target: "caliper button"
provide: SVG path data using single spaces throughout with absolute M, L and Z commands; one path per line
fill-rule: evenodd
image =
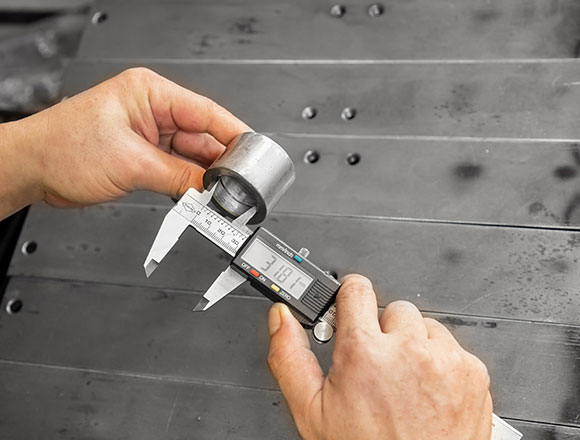
M 260 273 L 254 269 L 251 269 L 249 273 L 255 277 L 259 277 Z

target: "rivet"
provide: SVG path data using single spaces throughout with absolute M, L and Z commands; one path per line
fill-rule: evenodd
M 104 12 L 98 11 L 93 15 L 91 20 L 93 24 L 100 24 L 104 22 L 108 19 L 108 15 Z
M 22 245 L 21 250 L 24 255 L 28 255 L 32 254 L 36 251 L 38 246 L 36 242 L 34 241 L 27 241 Z
M 302 118 L 306 120 L 309 120 L 314 118 L 317 114 L 317 110 L 314 108 L 310 106 L 308 106 L 304 108 L 302 112 Z
M 384 7 L 383 5 L 379 3 L 375 3 L 370 6 L 368 10 L 368 15 L 371 17 L 376 17 L 381 16 L 384 12 Z
M 361 159 L 360 155 L 357 153 L 348 153 L 346 159 L 347 164 L 353 166 L 359 163 Z
M 22 301 L 19 299 L 12 299 L 8 301 L 6 308 L 7 313 L 11 314 L 15 314 L 19 312 L 22 309 L 23 305 Z
M 314 150 L 310 150 L 308 151 L 307 151 L 304 157 L 304 161 L 308 164 L 313 164 L 319 161 L 320 156 L 318 152 Z
M 335 17 L 339 18 L 341 17 L 345 14 L 346 10 L 345 6 L 336 4 L 338 5 L 336 5 L 332 6 L 330 10 L 330 14 Z
M 345 121 L 354 119 L 356 115 L 356 109 L 349 107 L 345 107 L 347 108 L 344 108 L 341 114 L 342 119 L 345 120 Z

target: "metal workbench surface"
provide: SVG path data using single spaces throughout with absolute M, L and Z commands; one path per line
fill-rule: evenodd
M 314 261 L 325 262 L 340 275 L 361 271 L 374 281 L 381 307 L 396 299 L 408 299 L 450 328 L 459 341 L 485 361 L 490 371 L 495 412 L 523 432 L 526 440 L 580 439 L 580 60 L 580 4 L 575 0 L 385 0 L 380 16 L 369 16 L 370 1 L 348 0 L 341 18 L 329 13 L 334 3 L 324 0 L 274 0 L 122 1 L 102 0 L 94 5 L 76 58 L 67 70 L 64 95 L 72 95 L 130 66 L 145 66 L 215 100 L 284 146 L 296 164 L 297 180 L 266 225 L 295 245 L 307 244 Z M 138 192 L 116 203 L 75 210 L 58 210 L 40 205 L 31 207 L 13 257 L 0 315 L 0 439 L 297 439 L 295 428 L 265 362 L 268 341 L 266 316 L 270 301 L 243 287 L 203 315 L 189 312 L 227 263 L 225 256 L 192 232 L 185 235 L 151 279 L 144 278 L 142 263 L 171 199 Z M 325 368 L 330 366 L 332 345 L 314 347 Z M 20 300 L 23 308 L 13 315 L 5 312 L 8 302 Z M 340 118 L 345 107 L 357 110 L 352 120 Z M 303 118 L 305 107 L 317 109 L 315 118 Z M 320 157 L 314 164 L 304 159 L 314 150 Z M 360 155 L 357 164 L 347 162 L 348 154 Z M 106 19 L 91 20 L 96 12 Z

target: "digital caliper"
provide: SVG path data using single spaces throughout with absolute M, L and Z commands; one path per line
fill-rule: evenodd
M 193 311 L 205 311 L 246 281 L 271 300 L 285 303 L 305 328 L 313 329 L 314 339 L 321 343 L 329 341 L 335 332 L 335 297 L 341 284 L 328 272 L 322 270 L 308 259 L 309 251 L 303 247 L 297 251 L 262 226 L 252 232 L 245 224 L 262 222 L 294 180 L 294 165 L 284 150 L 272 140 L 258 133 L 245 133 L 234 140 L 228 147 L 226 151 L 204 174 L 204 193 L 190 188 L 166 216 L 158 233 L 144 265 L 148 277 L 175 244 L 183 232 L 190 226 L 206 238 L 233 257 L 230 265 L 214 282 Z

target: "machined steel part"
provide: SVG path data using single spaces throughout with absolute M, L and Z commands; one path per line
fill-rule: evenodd
M 249 132 L 237 136 L 227 147 L 225 152 L 208 168 L 203 177 L 204 188 L 208 189 L 215 184 L 213 201 L 228 214 L 235 218 L 241 215 L 252 207 L 256 207 L 256 214 L 249 220 L 248 224 L 257 224 L 263 221 L 269 214 L 294 181 L 295 177 L 295 169 L 292 161 L 283 148 L 271 139 L 261 134 L 253 132 Z

